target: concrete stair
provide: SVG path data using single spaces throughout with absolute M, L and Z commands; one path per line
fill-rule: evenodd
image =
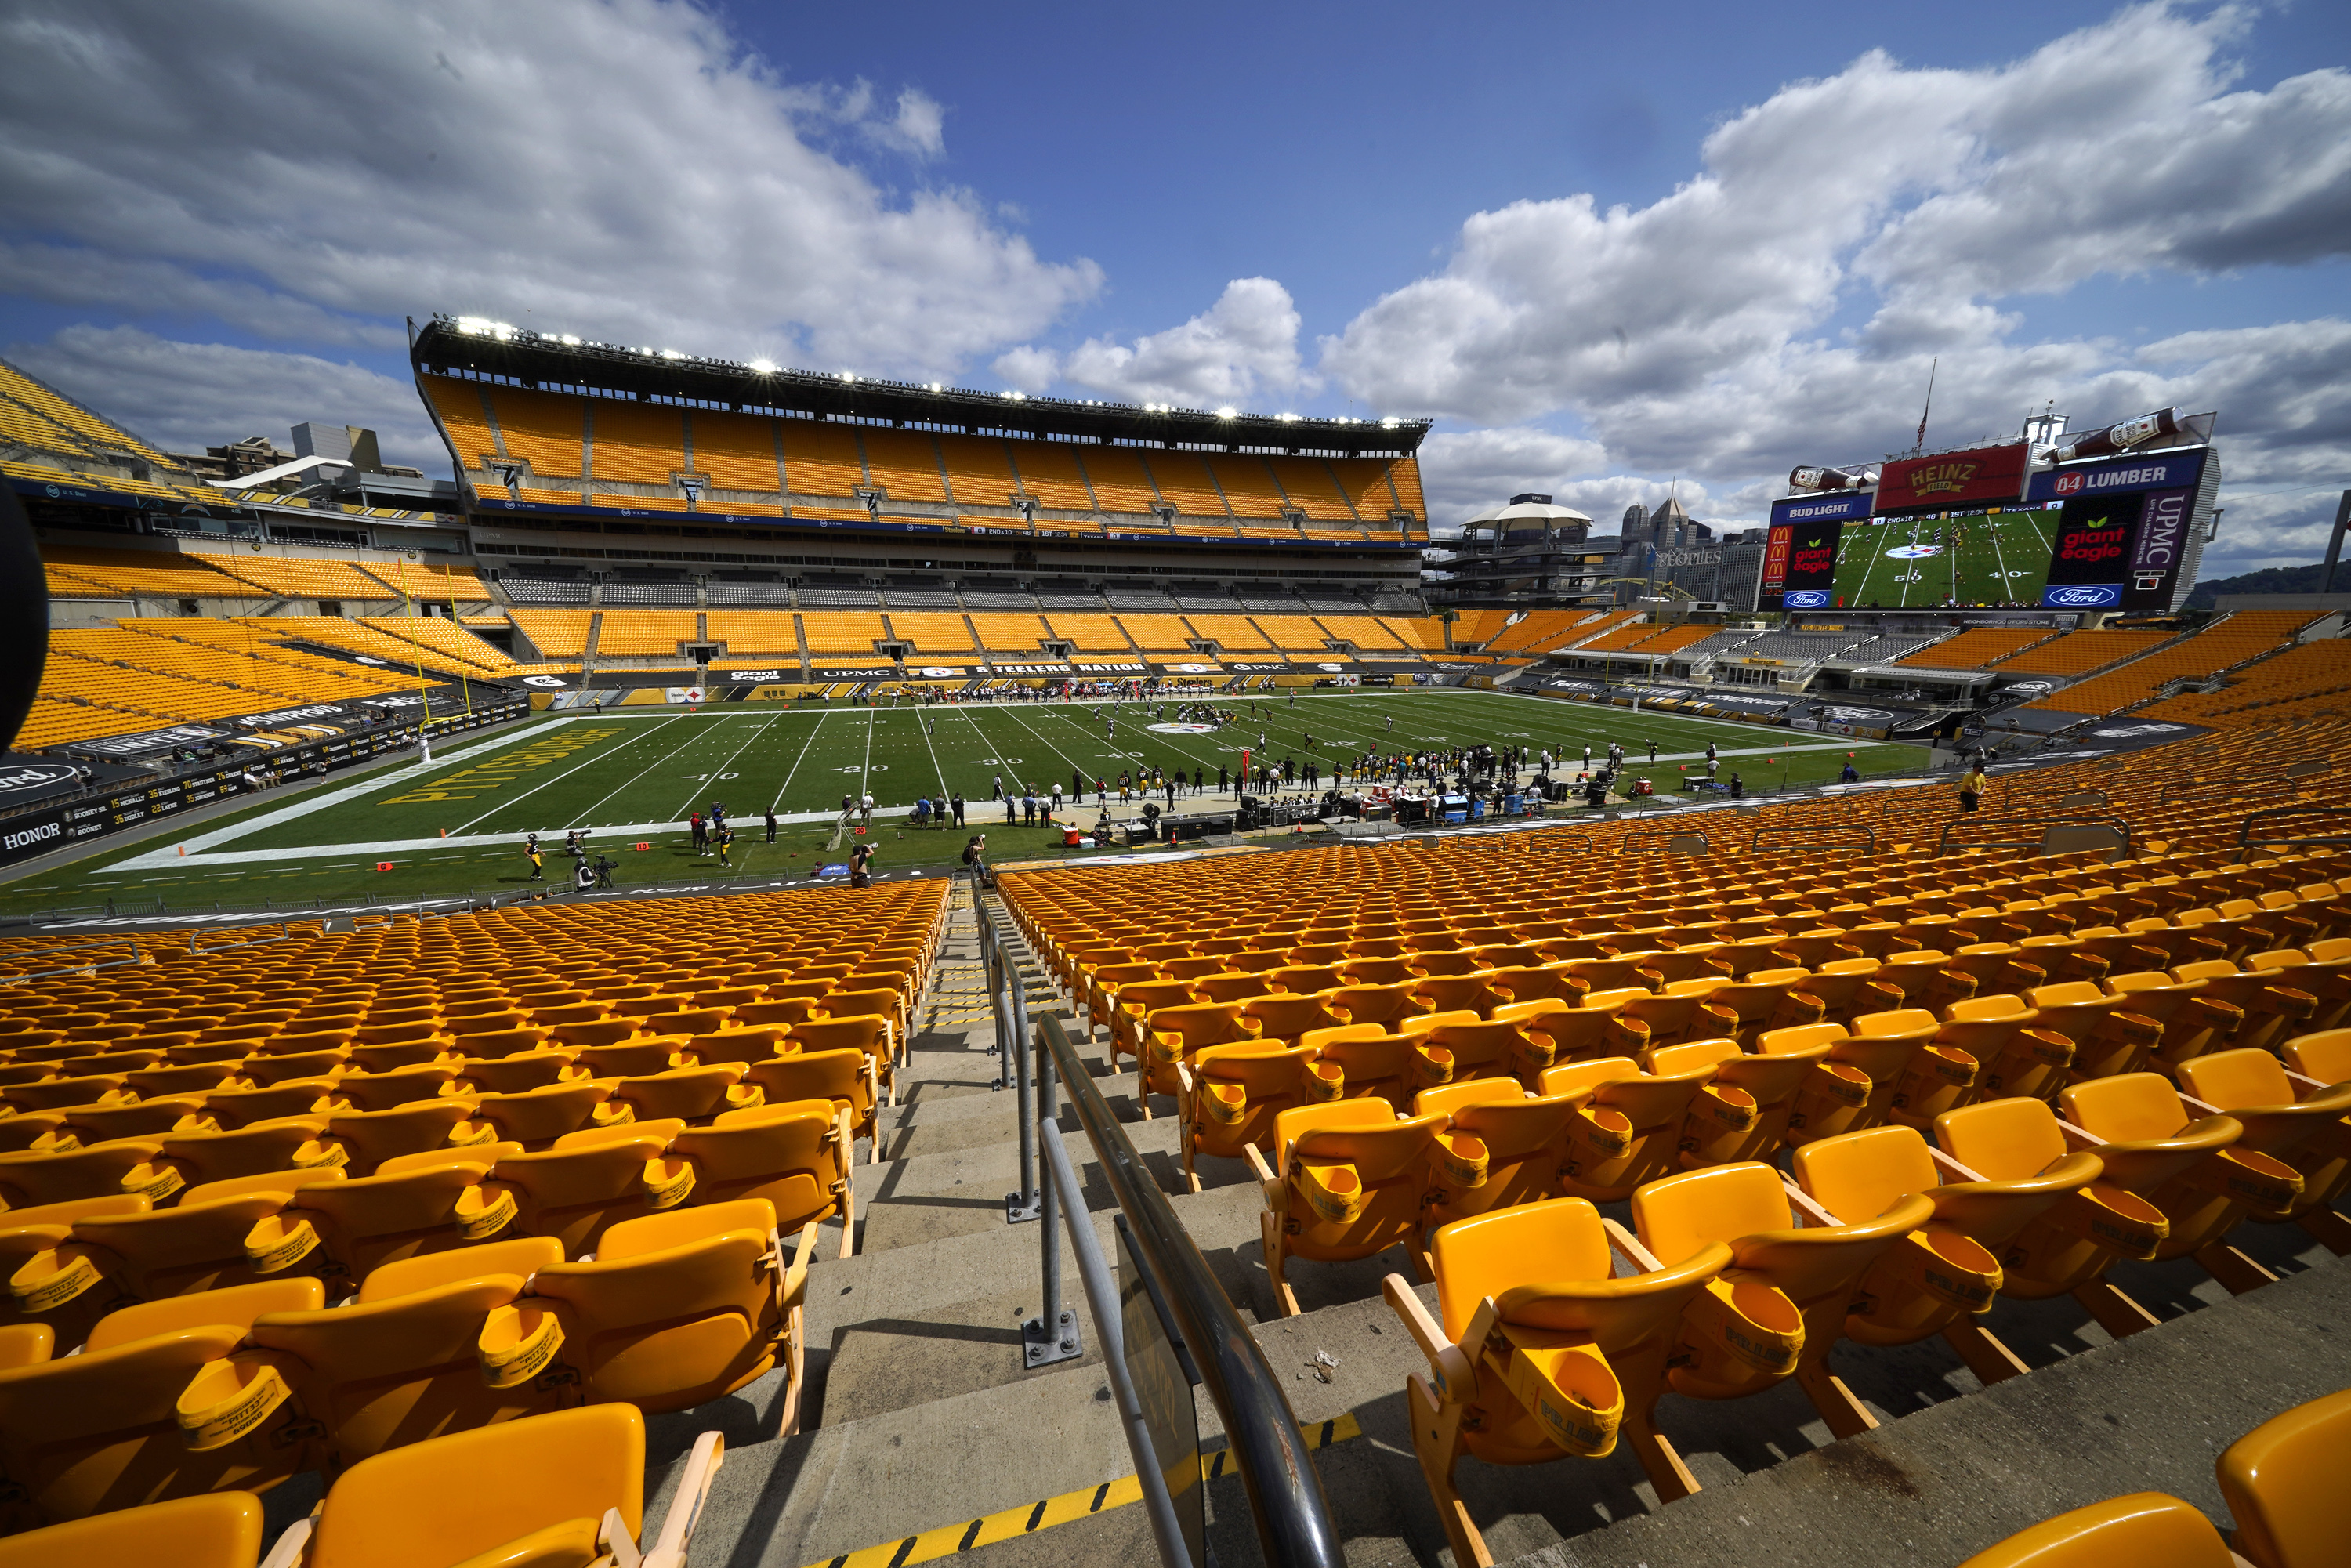
M 718 1427 L 729 1448 L 692 1552 L 696 1568 L 918 1562 L 971 1542 L 959 1558 L 997 1565 L 1155 1562 L 1142 1508 L 1089 1506 L 1133 1469 L 1067 1245 L 1062 1299 L 1079 1312 L 1087 1354 L 1038 1372 L 1023 1371 L 1019 1327 L 1041 1304 L 1039 1228 L 1005 1224 L 1004 1197 L 1018 1183 L 1014 1092 L 999 1089 L 970 896 L 959 890 L 932 991 L 921 1002 L 899 1103 L 877 1117 L 879 1159 L 857 1166 L 859 1250 L 842 1260 L 831 1228 L 809 1279 L 809 1367 L 798 1435 L 775 1436 L 778 1375 L 699 1409 L 649 1421 L 655 1517 L 695 1432 Z M 2188 1265 L 2135 1266 L 2116 1281 L 2168 1322 L 2116 1345 L 2071 1302 L 2000 1302 L 1989 1324 L 2037 1371 L 1986 1392 L 1938 1341 L 1884 1353 L 1842 1347 L 1836 1368 L 1884 1424 L 1876 1433 L 1836 1444 L 1793 1385 L 1726 1406 L 1667 1397 L 1659 1417 L 1706 1490 L 1663 1510 L 1631 1454 L 1519 1469 L 1464 1464 L 1463 1490 L 1499 1561 L 1559 1564 L 1951 1563 L 2037 1518 L 2121 1491 L 2166 1487 L 2214 1508 L 2211 1456 L 2243 1429 L 2301 1400 L 2351 1383 L 2351 1270 L 2289 1226 L 2239 1232 L 2238 1243 L 2287 1279 L 2234 1301 Z M 1183 1189 L 1172 1102 L 1142 1119 L 1132 1073 L 1111 1073 L 1105 1042 L 1081 1051 L 1212 1270 L 1256 1331 L 1301 1424 L 1335 1423 L 1314 1456 L 1352 1565 L 1452 1562 L 1412 1450 L 1402 1388 L 1425 1364 L 1378 1293 L 1384 1274 L 1409 1270 L 1400 1251 L 1352 1266 L 1291 1265 L 1302 1316 L 1276 1316 L 1259 1246 L 1259 1196 L 1241 1162 L 1202 1160 L 1200 1192 Z M 1226 1475 L 1206 1488 L 1211 1544 L 1220 1564 L 1259 1560 L 1240 1483 Z M 1088 1144 L 1066 1108 L 1060 1119 L 1094 1234 L 1115 1267 L 1112 1202 Z M 1031 969 L 1031 1012 L 1059 1009 L 1052 986 Z M 1196 1397 L 1204 1445 L 1222 1445 L 1214 1405 Z

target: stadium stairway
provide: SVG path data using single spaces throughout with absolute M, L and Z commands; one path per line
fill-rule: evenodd
M 1063 1291 L 1088 1348 L 1084 1357 L 1035 1373 L 1022 1370 L 1019 1325 L 1040 1310 L 1040 1231 L 1004 1223 L 1004 1196 L 1019 1185 L 1014 1094 L 992 1092 L 998 1066 L 970 894 L 959 888 L 932 989 L 923 998 L 898 1104 L 877 1116 L 877 1157 L 856 1166 L 858 1255 L 839 1260 L 837 1229 L 820 1245 L 808 1295 L 810 1361 L 798 1435 L 773 1437 L 774 1376 L 703 1409 L 649 1422 L 663 1506 L 695 1431 L 721 1425 L 729 1448 L 694 1545 L 694 1562 L 738 1568 L 879 1568 L 947 1556 L 1019 1565 L 1155 1560 L 1144 1511 L 1113 1486 L 1133 1470 L 1066 1244 Z M 2292 1227 L 2265 1227 L 2245 1244 L 2262 1263 L 2292 1277 L 2241 1299 L 2162 1265 L 2118 1268 L 2116 1281 L 2168 1322 L 2116 1345 L 2069 1303 L 2001 1302 L 1999 1332 L 2037 1371 L 1986 1392 L 1940 1343 L 1841 1354 L 1839 1371 L 1884 1426 L 1838 1444 L 1792 1383 L 1757 1398 L 1717 1404 L 1667 1397 L 1663 1421 L 1706 1490 L 1664 1509 L 1626 1447 L 1605 1459 L 1512 1469 L 1465 1465 L 1464 1493 L 1499 1562 L 1753 1565 L 1865 1560 L 1941 1564 L 2063 1508 L 2150 1484 L 2201 1499 L 2216 1449 L 2262 1418 L 2351 1381 L 2340 1329 L 2351 1312 L 2351 1269 Z M 1255 1329 L 1307 1433 L 1351 1563 L 1452 1563 L 1405 1425 L 1404 1379 L 1425 1363 L 1378 1292 L 1382 1275 L 1406 1269 L 1400 1252 L 1350 1265 L 1299 1264 L 1290 1276 L 1303 1315 L 1277 1315 L 1260 1256 L 1258 1191 L 1241 1162 L 1201 1158 L 1202 1192 L 1184 1192 L 1172 1102 L 1142 1119 L 1133 1074 L 1108 1071 L 1106 1041 L 1091 1044 L 991 894 L 985 914 L 1025 972 L 1032 1016 L 1061 1013 L 1111 1104 L 1216 1276 Z M 1243 1490 L 1228 1474 L 1207 1487 L 1210 1540 L 1219 1563 L 1258 1560 Z M 1113 1260 L 1113 1198 L 1067 1106 L 1060 1121 L 1098 1241 Z M 1217 1413 L 1197 1397 L 1204 1448 L 1222 1448 Z

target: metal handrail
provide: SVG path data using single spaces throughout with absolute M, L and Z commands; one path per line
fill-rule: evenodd
M 1866 841 L 1863 845 L 1839 844 L 1812 844 L 1807 847 L 1842 849 L 1858 848 L 1863 853 L 1874 852 L 1876 835 L 1873 828 L 1860 821 L 1847 821 L 1807 824 L 1796 823 L 1759 826 L 1750 833 L 1749 851 L 1752 853 L 1761 847 L 1761 840 L 1767 833 L 1774 836 L 1862 833 Z M 1795 845 L 1776 845 L 1773 847 L 1795 847 Z
M 2351 842 L 2351 834 L 2333 836 L 2293 836 L 2256 833 L 2253 825 L 2259 819 L 2273 817 L 2314 818 L 2351 818 L 2351 807 L 2328 808 L 2312 805 L 2295 805 L 2266 809 L 2250 813 L 2241 822 L 2239 845 L 2241 852 L 2256 843 L 2270 846 Z
M 1274 1568 L 1341 1568 L 1344 1555 L 1311 1452 L 1272 1367 L 1096 1087 L 1058 1017 L 1048 1016 L 1036 1022 L 1036 1039 L 1068 1086 L 1068 1097 L 1114 1197 L 1127 1219 L 1135 1256 L 1165 1301 L 1220 1416 L 1247 1493 L 1264 1560 Z
M 2131 823 L 2122 817 L 2105 814 L 2081 816 L 2023 817 L 2002 814 L 1987 817 L 1958 816 L 1945 820 L 1938 842 L 1938 852 L 1950 848 L 1953 830 L 1974 826 L 2001 831 L 2035 831 L 2033 838 L 1964 839 L 1958 847 L 1969 849 L 2014 848 L 2035 847 L 2043 842 L 2049 829 L 2074 827 L 2102 827 L 2120 830 L 2123 851 L 2128 852 L 2136 832 Z

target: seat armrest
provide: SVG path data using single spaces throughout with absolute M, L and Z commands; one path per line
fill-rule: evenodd
M 315 1510 L 311 1515 L 297 1521 L 282 1531 L 257 1568 L 297 1568 L 305 1561 L 316 1526 L 318 1515 Z
M 1383 1281 L 1383 1297 L 1400 1319 L 1430 1365 L 1433 1384 L 1441 1399 L 1449 1404 L 1466 1399 L 1475 1394 L 1475 1372 L 1464 1352 L 1446 1338 L 1408 1282 L 1400 1274 L 1389 1273 Z
M 705 1431 L 695 1440 L 659 1533 L 642 1557 L 643 1568 L 684 1568 L 692 1534 L 703 1515 L 714 1478 L 723 1460 L 725 1447 L 723 1435 L 716 1431 Z M 816 1228 L 812 1224 L 803 1233 L 802 1258 Z M 625 1568 L 616 1555 L 615 1568 Z
M 1663 1266 L 1659 1260 L 1644 1246 L 1633 1233 L 1617 1221 L 1604 1217 L 1602 1222 L 1612 1249 L 1644 1272 L 1658 1271 Z
M 1930 1158 L 1946 1179 L 1970 1183 L 1986 1182 L 1988 1178 L 1950 1156 L 1930 1143 L 1927 1146 Z
M 1843 1220 L 1821 1205 L 1796 1185 L 1782 1176 L 1782 1186 L 1792 1207 L 1801 1214 L 1808 1224 L 1822 1228 L 1836 1228 L 1845 1224 Z

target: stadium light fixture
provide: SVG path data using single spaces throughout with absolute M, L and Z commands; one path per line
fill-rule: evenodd
M 1217 415 L 1221 419 L 1231 419 L 1237 417 L 1238 412 L 1234 407 L 1225 406 L 1217 410 Z
M 1393 417 L 1386 417 L 1382 419 L 1380 423 L 1383 429 L 1394 429 L 1398 427 L 1400 422 Z
M 576 335 L 567 334 L 561 334 L 559 340 L 562 345 L 571 347 L 581 346 L 582 340 Z
M 748 368 L 759 374 L 774 374 L 778 368 L 773 361 L 763 359 L 756 359 L 748 363 Z
M 665 361 L 680 361 L 687 357 L 681 352 L 674 350 L 664 349 L 659 351 L 659 357 Z
M 1296 423 L 1301 418 L 1296 413 L 1285 412 L 1277 416 L 1281 423 Z

